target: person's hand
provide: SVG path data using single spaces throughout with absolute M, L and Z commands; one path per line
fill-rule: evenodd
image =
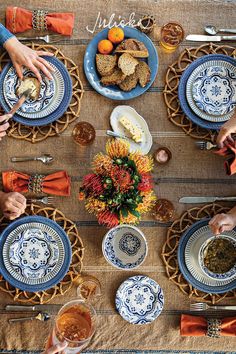
M 0 142 L 5 135 L 6 135 L 6 131 L 9 127 L 9 123 L 7 122 L 3 124 L 4 121 L 10 119 L 12 116 L 12 114 L 7 114 L 0 116 Z
M 41 80 L 41 76 L 39 70 L 40 70 L 50 79 L 52 79 L 51 72 L 55 70 L 50 66 L 50 64 L 44 59 L 40 57 L 44 55 L 53 56 L 53 53 L 44 51 L 35 51 L 18 41 L 16 37 L 12 37 L 4 43 L 4 48 L 7 50 L 9 55 L 16 70 L 18 76 L 21 80 L 23 79 L 22 68 L 24 66 L 30 69 L 35 75 L 40 82 Z
M 0 192 L 0 208 L 2 211 L 4 216 L 9 219 L 12 220 L 19 217 L 20 215 L 24 213 L 26 206 L 26 198 L 21 194 L 16 192 L 12 192 L 8 193 Z
M 216 141 L 218 146 L 221 147 L 223 147 L 225 143 L 230 142 L 234 142 L 234 140 L 231 136 L 231 134 L 236 133 L 236 112 L 221 128 Z
M 228 231 L 233 229 L 236 225 L 236 218 L 234 214 L 229 214 L 231 213 L 226 214 L 222 213 L 216 215 L 210 220 L 209 225 L 212 232 L 216 235 L 221 233 L 224 231 Z
M 63 342 L 63 343 L 58 344 L 49 348 L 41 354 L 54 354 L 59 353 L 67 347 L 67 342 Z

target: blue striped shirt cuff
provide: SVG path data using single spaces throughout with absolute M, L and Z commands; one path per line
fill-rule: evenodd
M 0 23 L 0 46 L 4 46 L 2 45 L 9 39 L 15 36 L 9 31 Z

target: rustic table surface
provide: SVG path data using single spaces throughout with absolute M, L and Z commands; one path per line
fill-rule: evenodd
M 168 121 L 163 95 L 164 80 L 168 65 L 176 60 L 181 51 L 190 45 L 185 40 L 174 54 L 165 54 L 159 46 L 158 37 L 158 28 L 170 20 L 176 20 L 182 24 L 186 33 L 203 33 L 204 24 L 212 23 L 218 27 L 236 28 L 236 1 L 220 0 L 126 0 L 97 0 L 21 0 L 21 3 L 11 0 L 1 0 L 0 5 L 0 21 L 5 24 L 5 10 L 7 6 L 19 6 L 31 9 L 40 8 L 51 11 L 68 11 L 75 13 L 75 26 L 72 38 L 61 42 L 58 47 L 78 65 L 85 92 L 82 100 L 81 113 L 78 120 L 91 122 L 96 129 L 97 138 L 91 147 L 82 148 L 74 143 L 71 137 L 71 133 L 74 123 L 59 137 L 46 139 L 43 143 L 33 144 L 8 138 L 1 142 L 1 156 L 0 165 L 1 171 L 17 168 L 27 173 L 36 172 L 46 174 L 62 169 L 67 170 L 72 179 L 72 196 L 68 198 L 55 198 L 55 206 L 62 210 L 66 216 L 76 222 L 85 247 L 84 272 L 96 276 L 102 283 L 102 298 L 94 305 L 98 311 L 96 332 L 86 352 L 113 353 L 129 352 L 133 353 L 158 352 L 163 353 L 222 352 L 235 350 L 236 339 L 232 338 L 211 339 L 209 338 L 179 337 L 179 315 L 164 313 L 150 325 L 138 327 L 125 322 L 115 311 L 114 301 L 116 290 L 123 280 L 132 275 L 145 274 L 156 280 L 163 288 L 165 299 L 165 310 L 188 310 L 190 300 L 171 282 L 167 278 L 160 254 L 166 235 L 168 225 L 156 222 L 151 215 L 145 218 L 140 225 L 141 230 L 145 233 L 149 247 L 148 257 L 138 270 L 126 272 L 115 269 L 106 262 L 102 254 L 101 245 L 106 229 L 98 225 L 94 217 L 86 212 L 83 203 L 76 200 L 83 175 L 89 172 L 92 157 L 100 151 L 104 151 L 106 139 L 105 131 L 109 128 L 109 117 L 112 110 L 119 103 L 105 98 L 94 91 L 88 83 L 83 72 L 83 60 L 85 48 L 94 35 L 86 30 L 94 27 L 99 11 L 102 18 L 108 19 L 114 12 L 116 20 L 120 15 L 128 20 L 130 14 L 135 11 L 136 19 L 147 13 L 155 16 L 158 27 L 151 37 L 158 51 L 159 59 L 158 75 L 152 87 L 141 97 L 121 103 L 131 105 L 146 119 L 153 137 L 152 153 L 159 145 L 166 145 L 172 152 L 172 159 L 168 165 L 163 167 L 156 165 L 154 170 L 156 195 L 161 198 L 167 198 L 173 202 L 179 216 L 187 207 L 178 203 L 180 197 L 186 195 L 231 195 L 235 194 L 234 177 L 227 178 L 224 171 L 222 159 L 208 152 L 196 151 L 193 139 L 187 136 L 178 128 Z M 53 322 L 41 323 L 36 321 L 22 324 L 7 324 L 8 316 L 2 313 L 0 324 L 0 352 L 34 353 L 42 351 L 45 341 Z M 54 164 L 49 167 L 36 162 L 23 163 L 16 166 L 10 162 L 10 157 L 18 155 L 19 151 L 24 154 L 36 155 L 42 152 L 51 153 L 55 158 Z M 54 303 L 62 304 L 76 296 L 76 286 L 66 295 L 55 299 Z M 6 294 L 0 293 L 0 306 L 14 301 Z M 100 30 L 96 27 L 95 34 Z M 201 43 L 195 43 L 196 48 Z

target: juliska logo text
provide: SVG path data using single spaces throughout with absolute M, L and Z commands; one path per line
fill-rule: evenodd
M 101 13 L 99 11 L 94 25 L 92 29 L 88 26 L 86 26 L 86 30 L 91 33 L 94 34 L 94 31 L 95 33 L 96 29 L 107 28 L 117 27 L 119 26 L 124 28 L 125 26 L 136 27 L 140 26 L 141 22 L 141 19 L 137 20 L 135 20 L 135 12 L 132 12 L 129 16 L 128 21 L 123 18 L 121 17 L 123 16 L 118 16 L 118 21 L 115 21 L 116 14 L 114 13 L 112 14 L 108 20 L 101 17 Z

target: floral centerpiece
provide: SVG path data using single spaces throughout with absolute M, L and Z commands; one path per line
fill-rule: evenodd
M 99 223 L 105 225 L 110 228 L 124 223 L 133 224 L 137 224 L 143 214 L 149 211 L 152 207 L 156 198 L 153 191 L 153 187 L 152 178 L 150 172 L 153 167 L 153 158 L 147 155 L 143 155 L 139 152 L 129 153 L 129 144 L 123 140 L 112 139 L 107 142 L 106 147 L 107 154 L 100 153 L 95 156 L 92 163 L 92 168 L 93 172 L 85 176 L 83 180 L 79 195 L 79 200 L 85 200 L 85 204 L 87 211 L 96 215 Z

